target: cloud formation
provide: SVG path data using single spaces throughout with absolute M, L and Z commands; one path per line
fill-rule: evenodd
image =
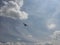
M 52 24 L 48 24 L 48 28 L 50 29 L 54 29 L 56 26 L 56 24 L 50 23 Z
M 0 12 L 0 16 L 10 17 L 16 19 L 22 19 L 20 20 L 27 19 L 28 18 L 28 14 L 26 12 L 22 11 L 21 12 L 21 8 L 23 5 L 23 0 L 7 0 L 9 1 L 6 0 L 2 2 L 5 4 L 5 5 L 1 7 Z
M 54 34 L 52 35 L 54 39 L 59 40 L 60 40 L 60 31 L 56 31 L 52 33 Z
M 56 31 L 58 30 L 54 31 L 51 37 L 53 39 L 51 41 L 53 45 L 60 45 L 60 31 Z

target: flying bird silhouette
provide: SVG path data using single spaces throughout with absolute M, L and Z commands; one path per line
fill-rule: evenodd
M 24 26 L 28 26 L 25 22 L 24 24 L 23 22 Z

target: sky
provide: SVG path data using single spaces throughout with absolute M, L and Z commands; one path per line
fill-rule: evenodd
M 4 28 L 4 24 L 8 25 L 7 27 L 9 28 L 7 30 L 10 29 L 9 27 L 11 27 L 11 32 L 10 31 L 7 32 L 12 33 L 15 36 L 15 35 L 18 35 L 16 38 L 19 37 L 18 41 L 20 39 L 21 40 L 24 39 L 23 41 L 25 41 L 26 42 L 27 39 L 29 41 L 29 40 L 33 42 L 35 41 L 39 42 L 39 43 L 42 42 L 43 44 L 42 45 L 49 45 L 50 44 L 51 45 L 52 42 L 53 45 L 59 45 L 60 44 L 59 41 L 60 41 L 60 20 L 59 19 L 60 19 L 60 1 L 59 0 L 2 0 L 0 1 L 1 4 L 0 5 L 1 8 L 0 8 L 0 16 L 3 16 L 2 18 L 0 17 L 1 18 L 2 22 L 4 22 L 2 25 L 3 25 Z M 23 26 L 23 23 L 26 23 L 29 26 L 25 27 Z M 12 20 L 13 22 L 10 23 L 10 21 L 9 20 L 11 20 L 10 18 L 11 18 L 15 20 Z M 3 17 L 5 17 L 5 19 L 7 22 L 2 21 L 4 20 L 4 18 Z M 17 33 L 14 32 L 14 29 L 16 30 L 17 29 Z M 9 20 L 6 20 L 6 17 L 8 17 L 9 18 Z M 15 23 L 14 26 L 12 26 L 12 23 Z M 14 28 L 15 25 L 16 29 Z M 11 25 L 9 26 L 9 24 L 11 24 Z M 49 44 L 46 44 L 46 43 L 49 43 Z M 20 37 L 19 35 L 21 35 Z M 22 38 L 23 36 L 24 38 Z M 49 43 L 50 41 L 51 43 Z M 14 22 L 14 21 L 16 21 Z M 12 28 L 13 27 L 13 29 Z M 13 30 L 13 32 L 12 31 Z M 20 32 L 18 33 L 18 32 Z M 20 34 L 20 33 L 22 33 Z M 9 23 L 8 22 L 9 22 Z M 17 22 L 17 23 L 16 23 Z M 8 24 L 7 23 L 8 23 Z M 16 26 L 17 25 L 17 26 Z M 11 27 L 12 26 L 12 27 Z M 6 28 L 6 27 L 5 28 Z M 12 38 L 13 39 L 13 38 Z M 21 39 L 20 38 L 21 38 Z
M 40 39 L 40 41 L 49 41 L 53 39 L 54 40 L 52 37 L 54 36 L 50 36 L 52 35 L 56 32 L 58 33 L 60 31 L 60 20 L 59 19 L 60 19 L 60 3 L 59 3 L 60 1 L 59 0 L 34 0 L 32 1 L 32 0 L 25 0 L 25 3 L 24 6 L 22 7 L 22 10 L 25 10 L 26 12 L 28 12 L 29 15 L 28 21 L 30 21 L 32 23 L 32 35 L 39 40 Z M 59 40 L 59 38 L 58 39 Z M 56 42 L 56 43 L 58 43 Z M 56 37 L 56 36 L 55 36 Z M 57 45 L 58 45 L 58 44 Z

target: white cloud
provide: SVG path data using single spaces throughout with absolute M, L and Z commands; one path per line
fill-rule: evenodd
M 16 19 L 22 19 L 20 20 L 27 19 L 28 18 L 28 14 L 25 12 L 20 10 L 23 4 L 23 0 L 8 0 L 8 2 L 4 1 L 2 1 L 6 4 L 2 7 L 1 6 L 0 12 L 0 16 L 4 16 L 9 17 Z
M 51 23 L 53 24 L 48 24 L 48 28 L 50 29 L 54 29 L 56 26 L 56 24 L 55 24 Z
M 52 44 L 55 45 L 60 45 L 60 31 L 55 31 L 54 33 L 53 31 L 52 40 Z
M 53 38 L 56 38 L 54 39 L 60 40 L 60 31 L 55 31 L 53 34 Z

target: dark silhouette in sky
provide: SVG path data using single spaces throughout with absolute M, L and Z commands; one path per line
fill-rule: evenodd
M 24 24 L 23 22 L 24 26 L 28 26 L 25 22 Z

